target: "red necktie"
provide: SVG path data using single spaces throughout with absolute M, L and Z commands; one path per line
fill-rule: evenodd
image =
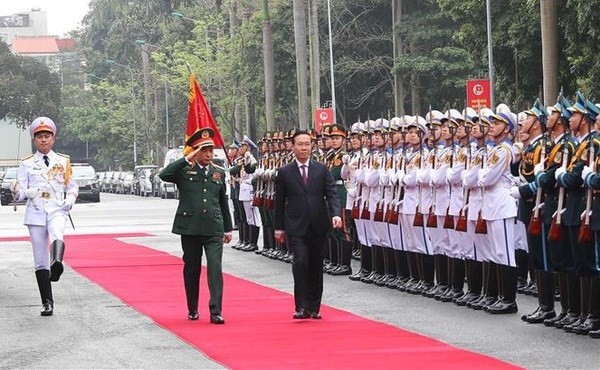
M 305 165 L 301 165 L 302 179 L 305 186 L 306 186 L 308 181 L 307 172 L 307 166 Z

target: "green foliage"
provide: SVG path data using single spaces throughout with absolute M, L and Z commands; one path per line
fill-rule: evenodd
M 0 119 L 8 118 L 19 127 L 25 127 L 34 119 L 39 116 L 47 116 L 57 120 L 60 104 L 60 84 L 58 76 L 50 72 L 45 65 L 32 58 L 13 55 L 5 43 L 0 42 L 0 88 Z

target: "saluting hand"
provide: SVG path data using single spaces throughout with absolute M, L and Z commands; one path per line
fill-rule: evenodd
M 196 159 L 197 156 L 200 151 L 200 148 L 197 148 L 192 151 L 193 152 L 187 153 L 189 154 L 185 156 L 185 160 L 190 164 L 193 164 Z

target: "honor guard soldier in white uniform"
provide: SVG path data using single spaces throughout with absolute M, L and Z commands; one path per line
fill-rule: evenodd
M 516 313 L 518 310 L 516 302 L 516 288 L 517 280 L 514 239 L 514 227 L 517 214 L 517 204 L 510 194 L 510 190 L 513 182 L 510 168 L 513 158 L 512 144 L 508 140 L 509 133 L 516 127 L 516 115 L 504 104 L 500 104 L 491 118 L 489 134 L 490 139 L 494 141 L 495 146 L 490 150 L 485 167 L 478 172 L 478 185 L 483 188 L 483 198 L 481 212 L 482 219 L 486 220 L 488 245 L 491 249 L 492 262 L 498 265 L 499 290 L 500 296 L 494 304 L 484 307 L 485 312 L 496 314 Z
M 257 242 L 262 224 L 258 208 L 252 205 L 254 196 L 254 178 L 253 174 L 256 170 L 257 164 L 258 163 L 251 151 L 257 149 L 257 146 L 248 136 L 244 135 L 240 150 L 243 150 L 243 159 L 239 174 L 239 181 L 240 185 L 239 192 L 239 200 L 242 204 L 244 209 L 243 214 L 245 218 L 245 222 L 248 226 L 248 237 L 249 245 L 239 248 L 239 250 L 246 251 L 254 251 L 258 250 Z
M 41 312 L 41 316 L 49 316 L 53 314 L 54 301 L 52 291 L 51 281 L 55 282 L 59 280 L 64 268 L 62 263 L 65 251 L 64 232 L 67 221 L 70 217 L 69 212 L 78 197 L 78 185 L 71 177 L 71 168 L 69 156 L 57 153 L 52 150 L 55 141 L 57 129 L 55 123 L 48 117 L 39 117 L 33 121 L 29 129 L 32 139 L 37 150 L 34 154 L 23 159 L 17 174 L 17 179 L 13 186 L 13 195 L 16 201 L 27 199 L 24 223 L 28 228 L 33 248 L 35 273 L 43 307 Z M 52 252 L 47 249 L 50 243 Z
M 405 232 L 405 240 L 410 277 L 406 284 L 399 286 L 399 290 L 419 294 L 432 288 L 434 276 L 434 266 L 432 248 L 428 229 L 425 226 L 423 212 L 427 210 L 431 200 L 425 200 L 430 194 L 430 187 L 422 185 L 418 180 L 419 173 L 426 168 L 425 159 L 428 155 L 428 150 L 426 146 L 427 130 L 426 126 L 427 122 L 422 116 L 415 116 L 413 121 L 407 127 L 406 143 L 408 147 L 405 153 L 405 166 L 404 173 L 400 172 L 397 176 L 405 188 L 400 221 Z

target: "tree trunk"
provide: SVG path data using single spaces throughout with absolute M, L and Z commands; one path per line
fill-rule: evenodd
M 396 61 L 403 53 L 403 47 L 401 35 L 399 33 L 398 28 L 400 25 L 402 13 L 402 0 L 392 0 L 392 25 L 393 31 L 392 33 L 394 66 Z M 393 71 L 394 85 L 394 112 L 397 117 L 405 113 L 404 101 L 404 97 L 403 76 L 397 71 Z
M 308 0 L 309 6 L 309 37 L 310 59 L 310 84 L 311 108 L 310 112 L 314 112 L 321 105 L 320 98 L 320 53 L 318 29 L 318 0 Z M 314 127 L 314 114 L 311 114 L 312 127 Z
M 149 58 L 149 48 L 148 44 L 142 44 L 141 47 L 142 69 L 143 73 L 144 93 L 144 122 L 143 126 L 145 135 L 144 140 L 146 144 L 146 153 L 143 154 L 147 155 L 151 150 L 151 146 L 153 141 L 151 135 L 151 120 L 152 122 L 151 113 L 152 101 L 150 73 Z M 144 158 L 144 155 L 141 157 Z
M 557 0 L 540 0 L 541 24 L 542 59 L 543 79 L 543 99 L 545 105 L 552 104 L 558 93 L 558 62 L 557 21 Z
M 419 88 L 420 80 L 419 75 L 415 72 L 411 72 L 411 102 L 413 115 L 420 115 L 424 116 L 425 114 L 421 112 L 420 101 L 420 86 Z M 415 52 L 414 41 L 411 41 L 409 45 L 411 55 Z
M 263 0 L 263 11 L 264 15 L 263 26 L 263 58 L 265 82 L 265 101 L 266 123 L 266 131 L 275 131 L 275 71 L 274 46 L 269 13 L 268 6 L 268 0 Z
M 244 126 L 244 122 L 243 115 L 244 107 L 242 104 L 242 96 L 240 96 L 241 86 L 240 78 L 236 76 L 234 79 L 233 103 L 234 119 L 233 127 L 235 131 L 233 135 L 239 138 L 240 136 L 247 132 Z M 232 0 L 230 6 L 230 12 L 229 16 L 230 20 L 230 39 L 234 39 L 237 34 L 239 26 L 239 20 L 237 15 L 238 7 L 237 0 Z
M 297 76 L 298 102 L 298 122 L 300 130 L 307 130 L 309 127 L 309 109 L 308 86 L 307 44 L 306 21 L 306 9 L 304 0 L 293 0 L 294 27 Z

